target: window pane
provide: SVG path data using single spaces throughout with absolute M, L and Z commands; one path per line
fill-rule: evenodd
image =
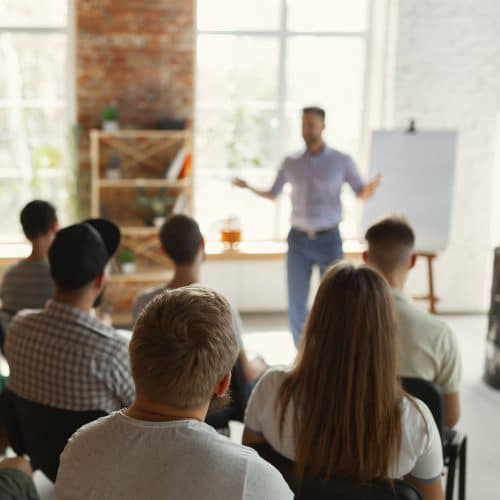
M 274 237 L 273 207 L 267 202 L 231 186 L 231 179 L 235 176 L 242 176 L 265 187 L 269 185 L 275 173 L 274 156 L 276 148 L 276 132 L 277 120 L 275 110 L 250 108 L 237 104 L 232 110 L 198 110 L 196 124 L 196 147 L 197 175 L 195 200 L 197 216 L 206 234 L 211 237 L 218 238 L 220 221 L 233 216 L 240 218 L 246 239 L 270 239 Z M 255 220 L 260 220 L 259 224 L 255 225 Z
M 198 0 L 197 9 L 198 25 L 198 29 L 205 30 L 277 30 L 279 27 L 280 10 L 281 0 Z
M 294 150 L 302 147 L 300 114 L 302 107 L 309 105 L 318 105 L 326 109 L 326 125 L 325 138 L 330 145 L 354 155 L 359 152 L 363 98 L 364 60 L 364 41 L 356 38 L 320 37 L 292 37 L 289 41 L 287 57 L 287 115 L 285 135 L 287 148 Z
M 362 31 L 366 30 L 368 1 L 364 0 L 288 0 L 288 29 L 294 31 L 326 31 L 339 32 Z
M 3 76 L 0 80 L 0 101 L 7 100 L 10 105 L 22 99 L 34 99 L 46 103 L 64 99 L 66 91 L 66 36 L 62 34 L 34 34 L 4 33 L 0 36 L 0 65 L 3 71 Z
M 278 53 L 278 38 L 270 37 L 255 38 L 244 36 L 212 35 L 199 35 L 197 49 L 197 93 L 198 105 L 204 105 L 208 101 L 219 101 L 223 103 L 230 99 L 237 99 L 274 101 L 277 97 Z
M 45 26 L 65 26 L 67 18 L 67 6 L 68 0 L 0 0 L 0 25 Z

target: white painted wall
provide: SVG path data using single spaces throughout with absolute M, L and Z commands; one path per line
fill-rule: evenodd
M 497 118 L 500 108 L 500 33 L 498 22 L 500 18 L 500 1 L 494 0 L 399 0 L 398 29 L 396 48 L 394 94 L 394 126 L 405 126 L 409 118 L 415 118 L 421 128 L 456 128 L 459 132 L 456 184 L 454 197 L 450 245 L 437 265 L 437 290 L 442 299 L 440 310 L 483 310 L 487 308 L 493 247 L 498 242 L 499 230 L 494 230 L 500 223 L 496 216 L 495 199 L 500 187 L 495 167 L 495 155 L 498 149 L 498 127 Z

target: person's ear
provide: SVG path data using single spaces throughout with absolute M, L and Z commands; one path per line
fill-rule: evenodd
M 106 271 L 104 270 L 99 273 L 94 282 L 96 287 L 99 291 L 103 289 L 106 279 Z
M 413 253 L 412 253 L 410 257 L 409 265 L 408 269 L 412 269 L 416 264 L 417 255 Z
M 226 394 L 229 389 L 231 380 L 231 372 L 228 372 L 218 383 L 216 387 L 214 392 L 215 396 L 219 398 L 223 398 Z
M 205 241 L 203 237 L 200 242 L 199 249 L 199 251 L 201 255 L 201 259 L 204 260 L 205 260 L 206 253 L 205 252 Z
M 364 250 L 366 251 L 363 251 L 362 256 L 363 262 L 366 264 L 368 264 L 369 260 L 369 256 L 368 251 Z
M 59 221 L 57 220 L 55 220 L 53 224 L 51 229 L 53 233 L 56 233 L 59 229 L 60 228 Z

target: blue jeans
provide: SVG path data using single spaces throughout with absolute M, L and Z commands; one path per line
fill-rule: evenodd
M 288 238 L 287 270 L 288 282 L 288 311 L 289 323 L 295 344 L 298 345 L 307 315 L 307 304 L 310 287 L 310 282 L 313 266 L 318 265 L 321 276 L 332 263 L 343 258 L 342 242 L 338 226 L 330 230 L 319 235 L 314 239 L 310 239 L 305 233 L 292 228 L 289 233 Z

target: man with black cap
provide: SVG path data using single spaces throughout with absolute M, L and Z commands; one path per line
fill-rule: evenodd
M 97 320 L 91 314 L 92 308 L 101 295 L 106 281 L 106 266 L 120 244 L 120 232 L 117 226 L 105 219 L 90 219 L 82 223 L 73 225 L 59 231 L 49 251 L 50 270 L 55 283 L 55 295 L 42 310 L 27 310 L 20 313 L 13 319 L 7 332 L 6 355 L 10 369 L 9 388 L 23 398 L 53 407 L 76 411 L 96 410 L 113 411 L 129 405 L 133 399 L 135 392 L 129 368 L 128 349 L 128 340 L 119 332 Z

